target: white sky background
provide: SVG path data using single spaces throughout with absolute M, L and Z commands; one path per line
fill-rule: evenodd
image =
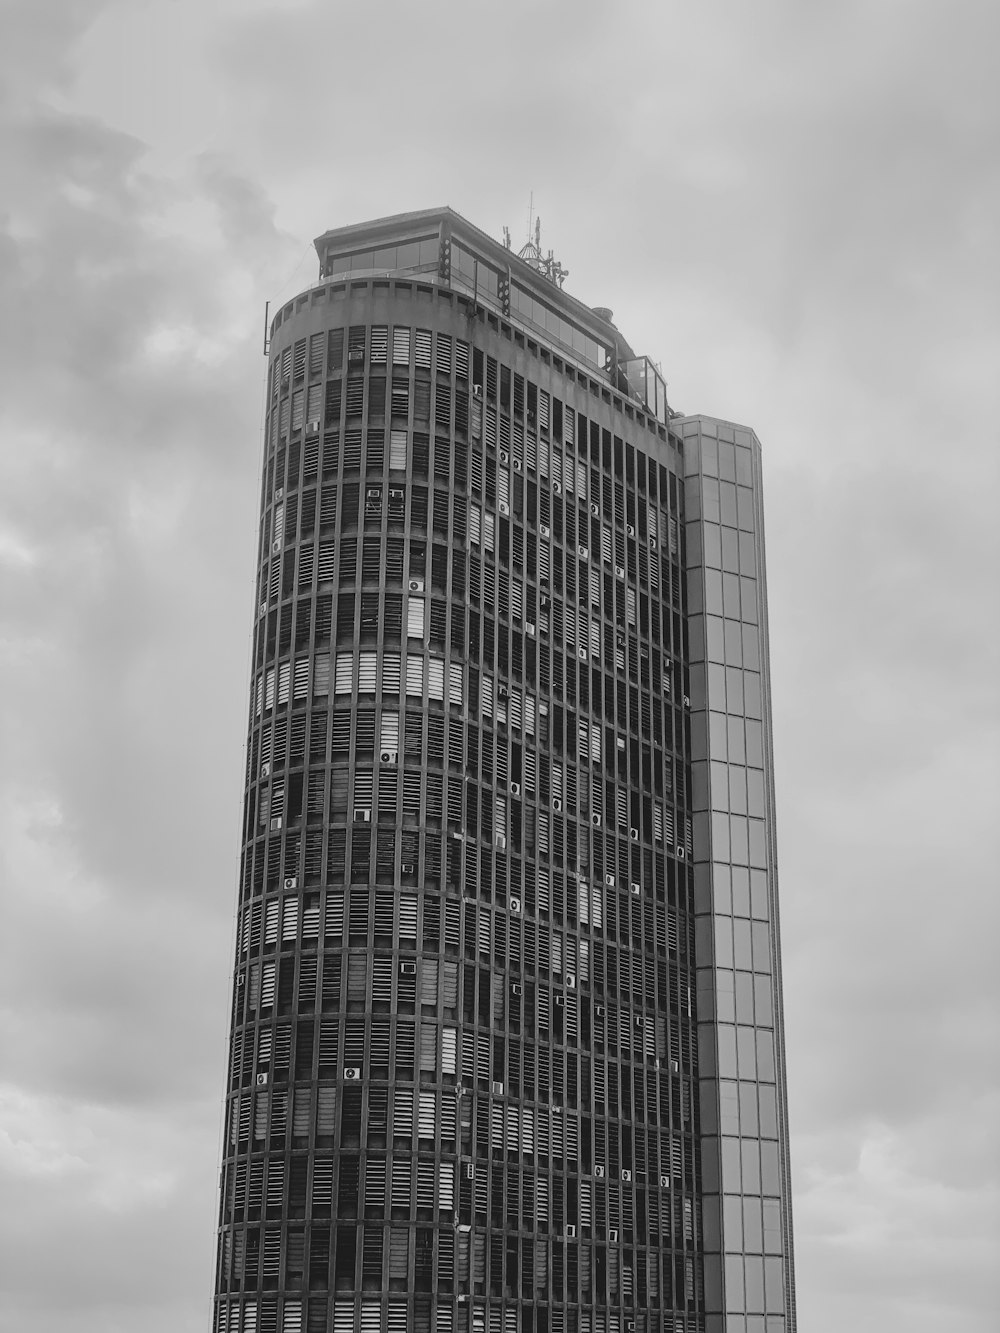
M 662 362 L 675 406 L 751 423 L 764 442 L 799 1313 L 802 1333 L 987 1332 L 997 1315 L 998 1166 L 997 620 L 998 110 L 994 76 L 1000 14 L 992 0 L 660 3 L 327 3 L 255 0 L 0 0 L 0 937 L 0 1331 L 187 1333 L 208 1328 L 240 812 L 264 361 L 260 353 L 264 300 L 284 301 L 316 275 L 312 237 L 333 226 L 447 202 L 489 233 L 525 239 L 529 192 L 576 297 L 610 307 L 629 342 Z

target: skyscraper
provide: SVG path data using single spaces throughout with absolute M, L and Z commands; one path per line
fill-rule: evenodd
M 321 277 L 271 321 L 243 835 L 216 1294 L 219 1333 L 795 1333 L 759 442 L 748 428 L 671 411 L 658 367 L 631 349 L 606 309 L 590 309 L 561 290 L 565 272 L 534 238 L 518 255 L 443 208 L 331 231 L 316 240 Z

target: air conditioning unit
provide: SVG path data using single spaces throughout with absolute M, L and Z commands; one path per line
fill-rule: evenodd
M 626 524 L 626 532 L 629 537 L 633 537 L 637 534 L 634 526 L 630 524 Z
M 641 1015 L 635 1015 L 635 1026 L 640 1029 L 644 1027 L 645 1023 L 645 1018 Z
M 520 784 L 516 782 L 510 782 L 510 794 L 516 796 L 520 796 L 521 792 Z
M 620 1178 L 623 1183 L 631 1183 L 632 1179 L 632 1171 L 627 1169 L 622 1169 Z
M 501 851 L 505 851 L 507 843 L 506 840 L 506 835 L 502 833 L 497 833 L 495 836 L 495 847 Z
M 412 593 L 424 592 L 425 583 L 423 578 L 411 578 L 408 582 L 408 591 Z
M 365 350 L 361 347 L 349 348 L 348 355 L 348 364 L 363 364 L 365 359 Z
M 267 605 L 266 601 L 259 602 L 258 615 L 261 616 L 265 616 L 267 611 Z
M 415 873 L 415 863 L 409 863 L 405 862 L 400 864 L 400 871 L 402 875 L 411 875 Z
M 521 910 L 521 899 L 517 897 L 510 897 L 509 902 L 509 911 L 520 914 Z
M 511 993 L 513 997 L 520 997 L 522 994 L 522 984 L 515 982 L 511 984 Z
M 633 841 L 639 841 L 639 830 L 634 827 L 630 827 L 630 836 Z
M 296 875 L 291 877 L 286 877 L 283 882 L 284 891 L 292 891 L 297 889 L 298 883 Z
M 585 648 L 578 648 L 578 658 L 584 661 L 588 660 L 588 650 Z
M 483 396 L 483 388 L 481 384 L 473 384 L 472 389 L 472 394 L 473 398 L 482 400 Z
M 492 1093 L 497 1096 L 502 1096 L 504 1092 L 504 1085 L 502 1081 L 492 1081 Z
M 498 511 L 501 516 L 510 516 L 510 509 L 509 504 L 503 501 L 498 501 Z
M 271 554 L 275 555 L 279 554 L 282 548 L 281 540 L 276 540 L 271 543 Z
M 617 578 L 624 579 L 625 577 L 625 568 L 619 565 L 615 565 L 615 574 Z
M 362 1074 L 361 1067 L 345 1067 L 343 1070 L 343 1078 L 345 1082 L 360 1081 Z
M 536 625 L 532 622 L 525 622 L 525 631 L 529 637 L 535 637 L 536 633 Z
M 562 812 L 562 802 L 560 798 L 552 798 L 552 809 L 557 812 Z
M 605 876 L 605 883 L 607 887 L 615 887 L 615 878 L 614 874 L 608 873 Z
M 660 1188 L 670 1188 L 670 1176 L 662 1173 L 659 1178 Z
M 605 1016 L 605 1006 L 603 1005 L 599 1004 L 595 1006 L 595 1016 L 602 1018 Z
M 561 994 L 557 994 L 553 997 L 555 1006 L 560 1008 L 564 1007 L 565 1003 L 565 997 Z
M 499 459 L 500 463 L 505 465 L 510 462 L 510 456 L 508 452 L 504 450 L 499 450 Z
M 282 828 L 283 822 L 281 816 L 277 816 L 270 819 L 269 826 L 270 832 L 279 832 Z
M 542 595 L 540 599 L 540 608 L 543 610 L 548 610 L 551 604 L 551 600 L 547 595 Z
M 565 1230 L 565 1237 L 572 1239 L 576 1238 L 577 1232 L 576 1226 L 572 1224 L 567 1224 Z
M 679 859 L 684 859 L 685 855 L 685 850 L 683 845 L 676 845 L 676 854 Z
M 549 538 L 551 534 L 550 526 L 543 524 L 539 524 L 539 532 L 542 537 Z
M 594 813 L 591 818 L 593 826 L 598 828 L 601 826 L 602 818 L 601 813 Z
M 268 1086 L 268 1074 L 265 1072 L 259 1072 L 256 1076 L 256 1087 L 261 1088 Z
M 372 815 L 371 807 L 354 807 L 353 812 L 353 823 L 370 823 Z
M 679 1073 L 679 1062 L 676 1060 L 671 1060 L 670 1063 L 672 1073 L 677 1074 Z
M 314 419 L 306 422 L 306 431 L 307 435 L 319 434 L 320 423 L 318 419 Z
M 601 1164 L 595 1164 L 594 1169 L 594 1174 L 596 1178 L 601 1179 L 605 1178 L 606 1171 L 605 1170 L 605 1166 Z
M 649 547 L 652 549 L 656 549 L 656 540 L 654 536 L 650 536 L 648 540 Z
M 271 762 L 266 761 L 261 764 L 260 774 L 262 778 L 268 778 L 271 774 Z
M 513 461 L 513 470 L 516 472 L 523 472 L 523 467 L 522 463 L 520 459 L 515 458 Z
M 683 698 L 684 707 L 691 708 L 691 701 L 690 696 L 686 695 Z
M 633 1319 L 623 1321 L 625 1333 L 635 1333 L 636 1327 L 636 1321 Z
M 385 750 L 380 752 L 380 763 L 385 766 L 396 766 L 398 763 L 398 750 Z
M 498 700 L 507 700 L 509 697 L 509 687 L 503 684 L 498 684 L 497 689 L 497 696 Z
M 402 976 L 414 976 L 416 973 L 416 965 L 412 962 L 401 962 L 399 968 L 399 974 Z
M 565 984 L 567 989 L 572 990 L 576 989 L 576 975 L 568 972 L 565 977 Z
M 598 503 L 590 503 L 590 511 L 593 516 L 598 517 L 600 513 L 600 509 Z
M 625 750 L 625 736 L 618 736 L 616 739 L 619 750 Z
M 587 546 L 583 544 L 578 544 L 578 557 L 585 559 L 589 557 L 589 550 Z
M 554 494 L 561 495 L 562 493 L 562 489 L 561 484 L 557 481 L 552 481 L 552 491 Z
M 631 891 L 634 896 L 641 896 L 641 885 L 637 882 L 631 882 Z
M 619 1239 L 619 1230 L 614 1228 L 609 1230 L 608 1235 L 609 1244 L 617 1244 Z

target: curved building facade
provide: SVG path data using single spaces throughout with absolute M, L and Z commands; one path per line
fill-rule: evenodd
M 317 240 L 322 279 L 279 311 L 271 327 L 241 878 L 215 1306 L 218 1333 L 794 1333 L 794 1315 L 758 441 L 741 427 L 671 413 L 656 367 L 631 351 L 609 317 L 568 297 L 537 250 L 517 257 L 446 209 L 332 231 Z

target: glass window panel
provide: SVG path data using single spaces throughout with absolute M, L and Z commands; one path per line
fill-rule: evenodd
M 768 975 L 760 974 L 754 974 L 755 1020 L 758 1026 L 767 1027 L 773 1027 L 771 980 Z
M 736 1137 L 722 1137 L 720 1140 L 722 1168 L 722 1183 L 723 1191 L 729 1193 L 739 1193 L 742 1187 L 742 1179 L 743 1175 L 741 1165 L 740 1140 Z
M 726 760 L 728 753 L 727 735 L 728 735 L 726 714 L 712 711 L 709 716 L 709 752 L 712 759 Z
M 776 1138 L 778 1132 L 776 1102 L 776 1087 L 772 1084 L 758 1084 L 758 1092 L 760 1135 L 765 1139 L 771 1139 Z
M 758 619 L 757 604 L 757 596 L 756 579 L 744 576 L 740 578 L 741 596 L 741 617 L 746 622 L 756 624 Z
M 783 1261 L 780 1257 L 774 1258 L 768 1257 L 764 1259 L 765 1282 L 765 1297 L 766 1309 L 768 1313 L 781 1313 L 784 1309 Z M 776 1321 L 769 1320 L 768 1324 L 773 1333 L 777 1333 Z
M 702 493 L 703 515 L 705 521 L 718 523 L 720 519 L 719 483 L 707 475 L 702 481 Z
M 715 918 L 715 963 L 717 968 L 733 968 L 733 937 L 732 933 L 733 923 L 731 918 L 727 916 L 720 916 Z
M 727 865 L 715 864 L 713 868 L 714 910 L 718 913 L 729 913 L 731 909 L 731 896 L 730 869 Z
M 762 819 L 765 814 L 764 787 L 763 772 L 758 769 L 746 770 L 747 796 L 747 811 L 749 815 Z
M 743 1209 L 741 1197 L 735 1196 L 724 1196 L 723 1203 L 723 1241 L 726 1251 L 742 1253 L 743 1249 Z
M 718 445 L 714 439 L 706 438 L 709 423 L 702 423 L 702 468 L 706 476 L 718 477 Z
M 734 814 L 741 815 L 746 814 L 747 800 L 747 770 L 741 766 L 729 765 L 729 781 L 730 809 Z
M 742 764 L 746 762 L 746 751 L 744 739 L 744 722 L 742 718 L 736 717 L 727 717 L 728 757 L 731 762 Z
M 727 572 L 736 574 L 740 573 L 739 560 L 739 551 L 738 534 L 732 529 L 726 528 L 721 530 L 721 541 L 722 569 Z
M 705 610 L 712 616 L 720 616 L 723 611 L 723 576 L 718 569 L 705 569 Z M 727 608 L 727 615 L 734 615 L 739 616 L 739 603 L 736 604 L 736 613 Z M 735 577 L 734 574 L 727 577 Z
M 735 448 L 732 443 L 719 441 L 719 477 L 728 481 L 736 482 L 735 457 Z
M 765 828 L 763 820 L 751 820 L 749 825 L 750 843 L 750 851 L 749 860 L 751 865 L 760 868 L 766 868 L 767 862 Z
M 720 482 L 720 500 L 721 522 L 727 526 L 737 528 L 737 513 L 736 486 L 728 482 Z
M 740 1077 L 754 1080 L 757 1076 L 756 1035 L 752 1027 L 741 1025 L 736 1028 L 737 1039 L 739 1071 Z
M 769 908 L 767 878 L 766 873 L 761 870 L 750 870 L 752 916 L 757 919 L 766 921 L 769 917 Z M 759 968 L 757 970 L 766 970 Z
M 778 1152 L 778 1145 L 776 1141 L 765 1141 L 760 1144 L 760 1167 L 763 1193 L 769 1195 L 777 1195 L 780 1191 L 780 1174 Z
M 753 958 L 754 971 L 770 974 L 771 970 L 770 953 L 770 933 L 767 925 L 755 919 L 752 923 Z
M 726 670 L 726 689 L 727 711 L 734 714 L 742 714 L 744 710 L 744 674 L 739 667 L 728 666 Z
M 722 574 L 723 586 L 723 597 L 724 613 L 727 618 L 739 621 L 742 617 L 740 599 L 740 581 L 738 576 L 734 574 Z
M 723 969 L 716 971 L 715 1004 L 717 1022 L 721 1023 L 734 1024 L 736 1019 L 735 1008 L 734 980 L 732 970 Z
M 724 710 L 726 697 L 725 689 L 726 669 L 721 663 L 713 663 L 708 666 L 708 700 L 711 707 Z
M 739 666 L 744 664 L 743 653 L 743 628 L 737 619 L 725 620 L 725 657 L 728 665 Z
M 720 1076 L 737 1077 L 736 1041 L 736 1031 L 734 1026 L 724 1023 L 720 1023 L 717 1030 L 718 1034 L 718 1071 Z
M 734 864 L 743 865 L 748 865 L 748 838 L 747 821 L 745 816 L 734 814 L 731 819 L 730 824 L 731 843 L 730 858 Z M 735 772 L 739 770 L 731 770 Z
M 740 1121 L 741 1134 L 745 1137 L 751 1136 L 757 1137 L 759 1132 L 758 1121 L 757 1086 L 755 1082 L 743 1081 L 739 1085 Z
M 750 448 L 744 445 L 736 444 L 735 457 L 736 478 L 739 484 L 750 486 L 752 482 L 752 453 Z
M 742 1255 L 726 1255 L 725 1260 L 725 1287 L 727 1311 L 736 1313 L 744 1311 L 743 1268 L 744 1261 Z M 740 1323 L 742 1329 L 742 1319 Z
M 778 1199 L 771 1199 L 765 1198 L 762 1205 L 764 1250 L 766 1254 L 774 1254 L 781 1255 L 783 1251 L 780 1203 Z
M 735 971 L 735 992 L 737 1021 L 742 1024 L 754 1024 L 754 1005 L 753 974 L 746 971 Z
M 728 808 L 728 765 L 721 761 L 713 761 L 710 766 L 711 772 L 711 802 L 713 810 L 724 811 Z
M 758 1030 L 756 1034 L 758 1076 L 762 1082 L 773 1082 L 775 1077 L 772 1033 L 768 1030 Z
M 742 1229 L 744 1240 L 744 1250 L 751 1254 L 762 1254 L 762 1224 L 761 1201 L 757 1196 L 742 1199 L 741 1217 Z
M 746 1308 L 748 1312 L 764 1312 L 764 1282 L 763 1259 L 749 1254 L 745 1260 L 746 1296 Z
M 722 532 L 718 524 L 707 523 L 701 529 L 704 541 L 704 564 L 714 570 L 720 570 L 722 566 Z
M 722 859 L 730 859 L 729 817 L 723 812 L 713 812 L 712 819 L 712 856 Z
M 750 913 L 749 906 L 749 881 L 747 868 L 741 867 L 734 867 L 732 872 L 733 914 L 737 916 L 749 917 Z
M 747 752 L 746 762 L 750 767 L 763 768 L 763 750 L 762 727 L 760 722 L 748 720 L 746 724 Z
M 751 922 L 744 918 L 736 918 L 733 924 L 735 966 L 739 969 L 744 969 L 749 973 L 752 968 L 751 937 Z
M 722 663 L 726 658 L 723 622 L 720 617 L 708 615 L 706 619 L 706 645 L 708 660 Z
M 739 1135 L 739 1113 L 738 1084 L 732 1080 L 720 1080 L 718 1086 L 719 1090 L 720 1130 L 723 1135 Z
M 738 525 L 741 530 L 752 532 L 754 528 L 753 513 L 752 491 L 748 487 L 739 486 L 738 491 Z M 734 519 L 732 526 L 738 526 Z M 724 523 L 728 521 L 724 516 L 723 518 Z
M 760 1145 L 758 1141 L 744 1138 L 741 1142 L 742 1172 L 742 1187 L 745 1193 L 752 1194 L 760 1194 Z
M 744 667 L 753 670 L 758 670 L 760 665 L 758 641 L 758 634 L 756 628 L 752 626 L 742 626 L 741 634 L 742 646 L 741 660 Z

